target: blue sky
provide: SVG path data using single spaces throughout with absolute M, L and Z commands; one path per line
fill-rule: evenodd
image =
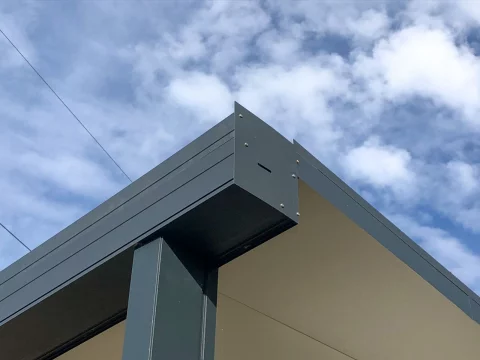
M 134 180 L 232 112 L 234 99 L 250 109 L 288 138 L 298 140 L 343 179 L 476 292 L 480 294 L 480 100 L 480 2 L 436 1 L 297 1 L 293 2 L 263 1 L 9 1 L 0 2 L 0 26 L 78 116 Z M 129 183 L 4 38 L 0 37 L 0 220 L 32 249 L 127 185 Z M 0 270 L 25 254 L 25 249 L 0 228 Z

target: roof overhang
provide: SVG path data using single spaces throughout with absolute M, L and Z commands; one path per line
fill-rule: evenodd
M 291 143 L 265 123 L 240 105 L 236 103 L 234 113 L 151 171 L 0 273 L 0 347 L 12 360 L 21 359 L 51 358 L 126 318 L 133 256 L 135 249 L 157 238 L 171 239 L 169 245 L 213 268 L 225 264 L 296 225 L 298 221 L 298 177 L 352 221 L 406 264 L 472 319 L 480 323 L 480 299 L 469 289 L 380 214 L 297 143 Z

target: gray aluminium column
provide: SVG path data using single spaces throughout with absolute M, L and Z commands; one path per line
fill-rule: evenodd
M 131 280 L 123 355 L 123 360 L 168 360 L 172 359 L 193 360 L 213 360 L 214 350 L 216 305 L 218 270 L 208 271 L 202 261 L 189 254 L 174 251 L 163 239 L 159 238 L 135 250 Z

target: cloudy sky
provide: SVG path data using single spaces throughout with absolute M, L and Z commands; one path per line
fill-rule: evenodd
M 134 180 L 232 112 L 235 99 L 290 138 L 295 138 L 477 293 L 480 287 L 480 1 L 425 1 L 240 1 L 29 1 L 5 0 L 0 2 L 0 27 Z M 127 185 L 128 181 L 3 36 L 0 38 L 0 220 L 32 249 Z M 0 229 L 0 270 L 27 252 L 6 232 Z

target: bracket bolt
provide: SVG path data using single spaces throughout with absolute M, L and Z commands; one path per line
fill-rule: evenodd
M 243 118 L 243 114 L 239 113 L 239 117 L 242 118 Z
M 284 208 L 285 207 L 283 203 L 281 203 L 280 206 L 282 208 Z
M 297 159 L 296 162 L 298 165 L 300 162 L 300 160 Z
M 300 213 L 298 212 L 295 214 L 298 216 L 300 216 Z
M 248 143 L 245 143 L 244 146 L 247 147 L 249 146 Z
M 294 174 L 292 174 L 292 178 L 296 178 L 296 175 Z

